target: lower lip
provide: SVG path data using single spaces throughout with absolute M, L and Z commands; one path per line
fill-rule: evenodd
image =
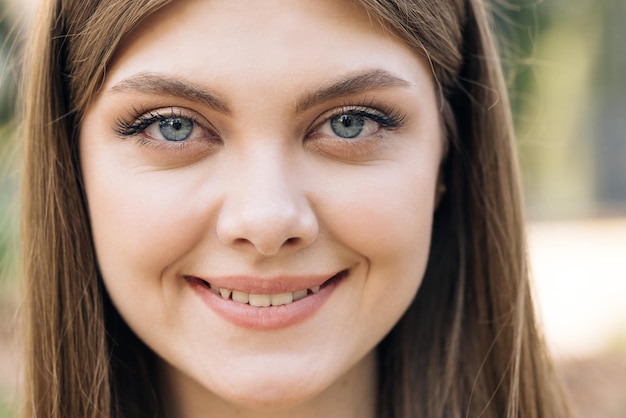
M 297 301 L 285 305 L 265 307 L 255 307 L 248 304 L 237 303 L 231 300 L 224 300 L 221 296 L 214 293 L 200 279 L 192 277 L 185 277 L 191 287 L 216 314 L 232 324 L 245 328 L 257 330 L 272 330 L 290 327 L 302 322 L 314 315 L 328 299 L 339 283 L 346 276 L 341 274 L 341 277 L 333 278 L 323 285 L 318 293 L 309 295 Z

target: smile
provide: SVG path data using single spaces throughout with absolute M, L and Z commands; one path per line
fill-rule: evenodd
M 237 276 L 203 279 L 193 276 L 183 276 L 187 282 L 195 292 L 214 313 L 231 323 L 244 328 L 259 330 L 270 330 L 288 327 L 301 322 L 314 315 L 325 303 L 334 291 L 350 274 L 350 269 L 345 269 L 332 276 L 314 276 L 284 277 L 269 279 L 259 279 L 243 276 Z
M 264 307 L 288 305 L 292 303 L 305 298 L 308 296 L 318 294 L 322 288 L 335 281 L 339 280 L 348 274 L 348 270 L 343 270 L 321 284 L 293 291 L 270 293 L 266 292 L 253 292 L 218 286 L 205 280 L 201 280 L 203 286 L 210 290 L 213 294 L 218 295 L 225 301 L 230 301 L 241 304 L 247 304 L 254 307 Z
M 285 305 L 290 304 L 306 297 L 310 294 L 315 294 L 319 293 L 321 286 L 317 286 L 292 292 L 269 294 L 261 294 L 249 293 L 232 289 L 220 288 L 207 283 L 212 292 L 219 295 L 225 300 L 231 300 L 234 302 L 244 304 L 248 304 L 255 307 L 264 307 Z

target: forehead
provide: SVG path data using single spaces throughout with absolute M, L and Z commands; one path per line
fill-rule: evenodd
M 361 6 L 350 0 L 323 0 L 309 1 L 279 0 L 262 1 L 202 0 L 177 0 L 151 16 L 129 35 L 119 48 L 108 74 L 109 84 L 135 73 L 144 72 L 192 73 L 218 84 L 243 73 L 258 83 L 269 81 L 273 90 L 277 77 L 286 83 L 295 75 L 311 77 L 355 71 L 355 69 L 385 67 L 394 73 L 414 66 L 423 59 L 420 54 L 410 49 L 389 31 L 384 28 Z

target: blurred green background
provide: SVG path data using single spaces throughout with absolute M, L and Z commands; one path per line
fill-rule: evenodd
M 626 309 L 621 307 L 625 294 L 626 271 L 621 260 L 626 253 L 626 67 L 626 0 L 508 0 L 494 4 L 495 21 L 514 110 L 529 218 L 529 232 L 537 295 L 548 339 L 583 417 L 626 417 L 626 404 L 621 393 L 626 385 Z M 35 1 L 0 0 L 0 418 L 13 416 L 19 370 L 18 330 L 15 319 L 18 306 L 16 268 L 18 220 L 19 144 L 15 137 L 15 101 L 17 94 L 18 67 L 16 58 L 21 48 L 20 36 L 28 25 Z M 596 334 L 599 323 L 609 324 L 604 334 Z M 583 258 L 587 265 L 575 264 Z M 612 300 L 623 289 L 622 297 Z

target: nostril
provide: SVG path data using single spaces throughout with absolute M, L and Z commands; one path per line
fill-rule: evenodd
M 237 238 L 232 242 L 237 246 L 243 247 L 249 245 L 255 247 L 263 252 L 273 253 L 281 248 L 297 247 L 299 245 L 304 241 L 298 237 L 290 237 L 282 242 L 280 245 L 276 245 L 276 249 L 267 248 L 268 246 L 259 239 L 256 243 L 248 239 L 244 238 Z
M 254 245 L 252 242 L 245 238 L 236 238 L 233 242 L 236 246 L 253 245 Z
M 297 245 L 301 242 L 301 238 L 297 237 L 291 237 L 286 240 L 284 244 L 286 246 L 295 246 Z
M 283 241 L 282 244 L 276 245 L 275 244 L 275 248 L 262 240 L 259 239 L 255 241 L 246 238 L 240 237 L 232 241 L 235 246 L 242 247 L 251 246 L 256 248 L 264 253 L 273 253 L 283 248 L 297 247 L 299 245 L 304 241 L 301 238 L 297 237 L 291 237 Z

